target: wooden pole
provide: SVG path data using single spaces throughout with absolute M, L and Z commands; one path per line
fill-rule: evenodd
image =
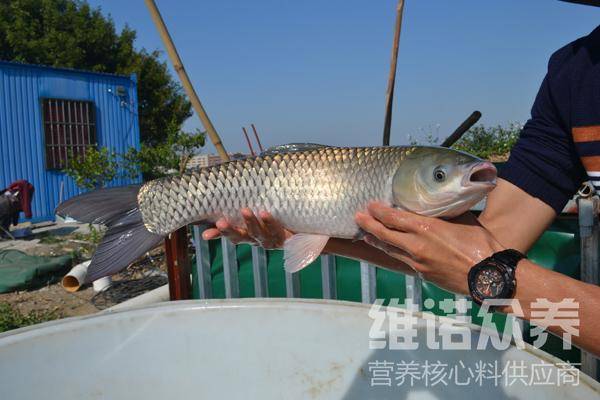
M 258 144 L 260 151 L 263 152 L 264 150 L 260 141 L 259 136 L 256 129 L 254 124 L 252 122 L 251 126 L 253 130 L 254 134 Z
M 465 133 L 481 118 L 482 114 L 476 110 L 450 135 L 444 141 L 440 146 L 443 147 L 450 147 L 456 143 L 462 136 Z
M 154 0 L 144 0 L 149 11 L 163 41 L 170 59 L 182 83 L 183 87 L 202 123 L 207 132 L 210 139 L 217 151 L 223 161 L 229 161 L 230 159 L 216 130 L 208 116 L 185 70 L 181 59 Z
M 392 111 L 397 63 L 399 43 L 401 30 L 404 5 L 404 0 L 398 0 L 395 26 L 395 30 L 392 51 L 391 63 L 386 94 L 386 106 L 383 135 L 383 145 L 387 147 L 390 143 L 390 136 L 392 116 Z
M 247 131 L 245 127 L 242 127 L 243 132 L 246 139 L 247 143 L 248 144 L 251 155 L 253 156 L 257 155 L 255 153 L 249 137 L 247 133 Z
M 188 237 L 187 226 L 172 233 L 169 238 L 165 240 L 165 251 L 167 263 L 170 298 L 172 300 L 182 300 L 191 298 L 191 281 L 190 277 L 191 271 L 191 264 L 188 252 Z

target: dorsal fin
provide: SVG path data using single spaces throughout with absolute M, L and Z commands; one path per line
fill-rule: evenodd
M 314 150 L 326 147 L 335 147 L 321 144 L 311 143 L 290 143 L 286 144 L 274 146 L 267 149 L 260 154 L 261 156 L 278 154 L 283 153 L 298 152 L 303 151 Z

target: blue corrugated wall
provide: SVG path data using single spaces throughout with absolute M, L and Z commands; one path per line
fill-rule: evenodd
M 82 192 L 71 179 L 62 172 L 45 169 L 44 137 L 41 103 L 43 98 L 55 98 L 92 101 L 95 105 L 97 141 L 100 146 L 105 146 L 119 153 L 124 153 L 131 147 L 139 148 L 140 140 L 137 107 L 137 86 L 135 76 L 130 77 L 6 62 L 0 62 L 0 188 L 5 187 L 13 181 L 20 179 L 26 179 L 32 183 L 36 189 L 32 205 L 33 221 L 54 219 L 54 210 L 59 201 L 61 185 L 64 181 L 63 199 L 67 199 Z M 110 186 L 130 184 L 131 180 L 120 177 L 111 182 Z M 123 98 L 116 95 L 117 86 L 125 87 L 127 95 Z

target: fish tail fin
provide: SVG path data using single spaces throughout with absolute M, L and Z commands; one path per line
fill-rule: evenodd
M 105 276 L 111 275 L 119 272 L 148 251 L 160 244 L 164 237 L 148 231 L 144 225 L 137 201 L 137 195 L 141 186 L 126 186 L 128 187 L 109 188 L 101 189 L 74 197 L 60 204 L 56 210 L 56 214 L 65 217 L 71 217 L 80 222 L 100 224 L 105 225 L 107 229 L 91 260 L 85 280 L 88 283 Z

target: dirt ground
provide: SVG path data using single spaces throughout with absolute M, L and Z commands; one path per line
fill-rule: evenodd
M 97 294 L 90 284 L 74 293 L 67 292 L 59 282 L 31 290 L 0 294 L 0 303 L 8 303 L 17 310 L 23 313 L 28 313 L 33 311 L 54 313 L 62 318 L 92 314 L 148 290 L 166 283 L 163 249 L 156 249 L 147 257 L 134 264 L 121 273 L 113 276 L 113 286 L 105 292 Z M 0 250 L 13 249 L 22 251 L 30 255 L 47 256 L 55 256 L 70 254 L 74 256 L 74 265 L 89 259 L 101 235 L 97 227 L 79 224 L 65 224 L 60 222 L 54 225 L 37 227 L 29 224 L 16 226 L 17 229 L 32 228 L 32 235 L 25 239 L 0 241 Z M 61 276 L 55 278 L 60 281 Z
M 54 312 L 58 315 L 65 317 L 78 316 L 92 314 L 100 310 L 90 302 L 95 293 L 92 287 L 88 287 L 75 293 L 69 293 L 58 283 L 31 291 L 24 291 L 0 294 L 0 303 L 5 302 L 10 304 L 22 313 L 30 313 L 31 311 Z

